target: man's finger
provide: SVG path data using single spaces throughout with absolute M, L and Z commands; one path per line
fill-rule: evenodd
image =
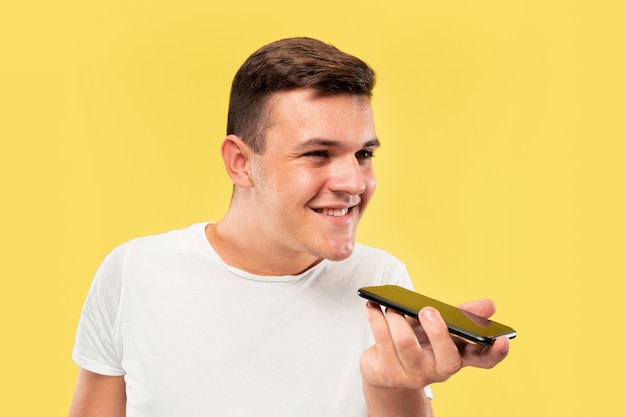
M 504 359 L 508 354 L 510 340 L 505 337 L 498 337 L 492 345 L 487 346 L 470 343 L 465 343 L 460 349 L 463 359 L 463 365 L 481 368 L 492 368 Z
M 414 369 L 423 368 L 424 364 L 424 353 L 423 353 L 417 337 L 410 323 L 404 315 L 388 308 L 386 315 L 388 325 L 398 358 L 403 368 L 409 373 Z M 434 364 L 430 364 L 434 369 Z
M 481 299 L 460 304 L 457 306 L 461 309 L 482 317 L 488 318 L 492 316 L 496 311 L 496 307 L 495 302 L 489 299 Z
M 462 367 L 463 363 L 460 353 L 438 311 L 431 307 L 425 307 L 420 311 L 419 316 L 423 328 L 430 342 L 434 357 L 435 364 L 437 372 L 443 380 L 455 373 Z
M 386 317 L 378 304 L 369 301 L 366 303 L 367 311 L 367 315 L 375 342 L 379 365 L 383 367 L 388 367 L 393 365 L 397 365 L 398 359 L 394 344 Z

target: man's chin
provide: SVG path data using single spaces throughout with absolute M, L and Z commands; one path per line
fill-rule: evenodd
M 348 258 L 353 252 L 355 247 L 355 243 L 351 242 L 350 244 L 346 244 L 339 247 L 333 248 L 326 254 L 325 258 L 331 261 L 342 261 Z

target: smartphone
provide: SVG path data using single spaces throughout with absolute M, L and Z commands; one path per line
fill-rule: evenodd
M 516 331 L 510 327 L 483 317 L 478 316 L 453 306 L 428 297 L 396 285 L 385 285 L 381 286 L 373 286 L 360 288 L 357 293 L 362 297 L 381 305 L 395 310 L 405 315 L 418 319 L 418 314 L 421 309 L 427 306 L 437 309 L 448 327 L 450 333 L 461 337 L 476 343 L 487 345 L 492 344 L 496 338 L 503 336 L 511 339 L 517 336 Z

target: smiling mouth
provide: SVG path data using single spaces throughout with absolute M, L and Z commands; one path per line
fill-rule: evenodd
M 316 212 L 325 215 L 336 217 L 340 217 L 344 216 L 350 212 L 352 208 L 351 206 L 350 208 L 338 209 L 329 208 L 313 209 Z

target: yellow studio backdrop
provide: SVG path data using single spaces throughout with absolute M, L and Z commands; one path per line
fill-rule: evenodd
M 226 2 L 196 1 L 10 1 L 0 0 L 0 176 L 2 183 L 0 314 L 2 318 L 0 416 L 65 415 L 78 371 L 70 356 L 78 316 L 94 271 L 107 252 L 126 239 L 221 217 L 227 208 L 231 188 L 217 151 L 224 135 L 229 85 L 236 69 L 253 50 L 269 41 L 288 36 L 318 37 L 367 60 L 379 74 L 374 100 L 378 132 L 383 144 L 375 159 L 379 188 L 360 230 L 359 240 L 391 251 L 406 263 L 419 290 L 452 303 L 487 296 L 498 301 L 497 318 L 520 331 L 507 361 L 491 371 L 470 369 L 435 387 L 435 410 L 439 416 L 579 416 L 620 414 L 623 379 L 625 246 L 624 161 L 625 117 L 624 8 L 619 1 L 387 0 Z

